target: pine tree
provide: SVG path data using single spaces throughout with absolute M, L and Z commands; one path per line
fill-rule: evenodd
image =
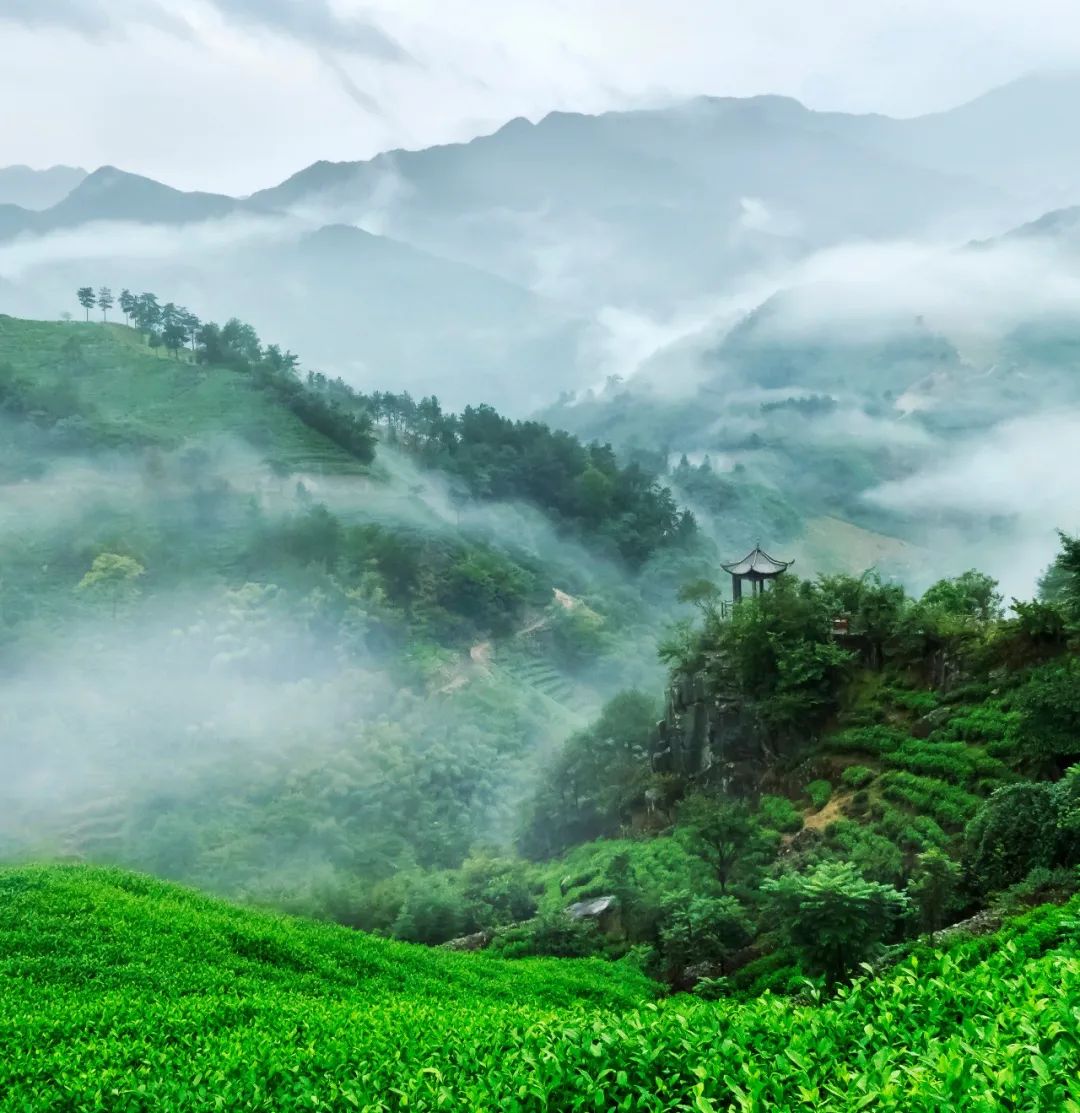
M 119 296 L 118 302 L 119 306 L 125 317 L 129 322 L 133 322 L 135 317 L 137 303 L 137 299 L 126 287 Z
M 102 309 L 103 321 L 107 321 L 107 311 L 112 308 L 115 303 L 110 287 L 102 286 L 99 290 L 97 296 L 97 304 Z
M 96 304 L 96 298 L 92 287 L 87 286 L 77 289 L 77 297 L 80 304 L 86 312 L 86 321 L 89 322 L 89 312 Z

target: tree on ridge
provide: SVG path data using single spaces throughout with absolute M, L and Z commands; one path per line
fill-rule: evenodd
M 80 304 L 86 312 L 86 321 L 89 322 L 89 312 L 96 304 L 96 298 L 92 287 L 87 286 L 77 289 L 77 297 Z

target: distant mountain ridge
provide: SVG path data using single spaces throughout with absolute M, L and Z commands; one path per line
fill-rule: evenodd
M 75 285 L 100 282 L 168 291 L 196 307 L 233 306 L 261 329 L 303 348 L 326 368 L 364 386 L 396 380 L 416 393 L 456 391 L 455 405 L 482 397 L 517 412 L 642 364 L 636 346 L 683 315 L 706 324 L 713 305 L 783 281 L 793 266 L 824 249 L 885 241 L 932 239 L 960 244 L 1001 234 L 1048 211 L 1047 199 L 1080 203 L 1080 146 L 1072 143 L 1077 127 L 1056 108 L 1080 93 L 1080 76 L 1056 75 L 1021 79 L 949 111 L 910 119 L 816 111 L 787 96 L 701 97 L 661 107 L 599 114 L 553 112 L 536 123 L 519 118 L 469 142 L 384 153 L 365 161 L 314 164 L 247 198 L 180 190 L 113 167 L 100 167 L 43 212 L 0 203 L 0 245 L 21 237 L 18 274 L 4 290 L 4 307 L 24 315 L 55 314 Z M 90 242 L 95 262 L 63 260 L 57 248 L 35 255 L 34 237 L 106 223 L 208 227 L 169 255 L 169 233 L 138 247 L 108 231 Z M 264 218 L 239 238 L 217 221 L 241 216 Z
M 63 200 L 88 174 L 83 168 L 58 165 L 44 170 L 37 170 L 24 165 L 0 167 L 0 206 L 12 205 L 35 211 L 49 208 Z
M 0 216 L 0 236 L 12 236 L 21 232 L 42 233 L 99 221 L 180 224 L 216 219 L 238 211 L 242 206 L 235 199 L 217 194 L 180 191 L 149 178 L 123 171 L 111 166 L 104 166 L 81 178 L 73 188 L 54 204 L 37 212 L 13 205 L 6 207 L 7 216 Z

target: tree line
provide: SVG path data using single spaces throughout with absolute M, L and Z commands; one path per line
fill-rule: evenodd
M 382 430 L 388 442 L 401 448 L 427 468 L 436 469 L 456 479 L 469 497 L 484 500 L 523 500 L 537 506 L 566 531 L 587 537 L 632 567 L 639 567 L 661 549 L 689 547 L 698 535 L 693 513 L 680 508 L 671 492 L 654 473 L 637 462 L 622 465 L 610 443 L 584 444 L 574 435 L 536 421 L 509 419 L 487 404 L 468 406 L 460 413 L 446 412 L 435 395 L 416 400 L 407 392 L 359 393 L 341 382 L 315 373 L 307 376 L 311 386 L 345 406 L 362 408 Z
M 161 304 L 155 294 L 146 292 L 137 295 L 125 288 L 115 299 L 109 286 L 101 286 L 95 291 L 90 285 L 77 289 L 77 300 L 85 311 L 87 322 L 91 310 L 96 307 L 101 310 L 103 323 L 108 321 L 108 312 L 117 305 L 128 323 L 147 336 L 152 347 L 163 346 L 175 355 L 186 346 L 195 354 L 202 323 L 199 317 L 186 308 L 171 302 Z

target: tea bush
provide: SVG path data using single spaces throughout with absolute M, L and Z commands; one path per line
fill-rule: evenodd
M 712 1113 L 759 1110 L 900 1113 L 997 1113 L 1000 1109 L 1080 1112 L 1080 955 L 1075 926 L 1078 907 L 1033 913 L 999 943 L 980 939 L 939 954 L 922 948 L 883 977 L 859 980 L 826 1001 L 809 985 L 803 999 L 653 1000 L 650 983 L 625 964 L 564 960 L 503 961 L 377 940 L 344 929 L 240 910 L 149 879 L 107 871 L 53 868 L 0 873 L 0 1108 L 5 1113 L 99 1110 L 121 1113 L 352 1111 L 449 1110 L 476 1113 L 592 1110 Z

